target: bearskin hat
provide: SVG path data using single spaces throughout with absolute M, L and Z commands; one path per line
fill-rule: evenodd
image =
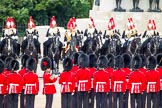
M 160 53 L 156 55 L 156 58 L 158 67 L 162 67 L 162 53 Z
M 5 67 L 5 65 L 4 61 L 0 59 L 0 73 L 2 73 Z
M 80 53 L 77 52 L 73 53 L 72 58 L 72 60 L 74 65 L 78 65 L 78 60 L 79 54 Z
M 131 66 L 131 58 L 130 54 L 126 53 L 123 53 L 122 55 L 124 63 L 124 67 L 126 68 L 130 68 Z
M 115 57 L 115 68 L 119 68 L 118 69 L 123 67 L 124 63 L 122 56 L 118 55 Z
M 10 62 L 15 59 L 12 57 L 7 57 L 5 60 L 6 69 L 9 70 L 11 70 L 10 66 Z
M 95 54 L 91 53 L 90 55 L 89 53 L 89 67 L 96 67 L 97 65 L 96 60 L 97 62 L 97 56 Z
M 151 56 L 147 57 L 147 68 L 151 70 L 154 69 L 155 69 L 156 65 L 157 62 L 155 57 L 154 56 Z
M 73 65 L 71 58 L 65 58 L 63 61 L 63 67 L 64 71 L 70 71 L 72 69 Z
M 29 58 L 27 61 L 26 68 L 30 71 L 32 71 L 36 69 L 36 60 L 33 58 Z
M 88 67 L 89 65 L 89 59 L 87 54 L 83 53 L 79 55 L 78 61 L 78 65 L 82 68 Z
M 50 58 L 48 57 L 44 57 L 41 61 L 41 69 L 44 71 L 49 68 L 52 68 L 52 62 Z
M 99 68 L 106 68 L 107 66 L 108 61 L 106 57 L 107 56 L 102 56 L 104 55 L 100 56 L 97 60 L 97 64 Z
M 133 69 L 139 69 L 142 65 L 142 60 L 140 56 L 139 55 L 135 55 L 132 59 L 131 64 Z
M 9 64 L 11 70 L 14 71 L 20 70 L 19 69 L 19 62 L 18 61 L 14 59 L 15 60 L 11 60 L 10 62 L 10 66 Z
M 108 62 L 107 66 L 113 68 L 114 68 L 114 63 L 115 65 L 114 61 L 115 62 L 114 60 L 115 58 L 113 54 L 109 53 L 108 55 L 107 53 L 107 57 L 106 55 Z
M 22 56 L 21 61 L 22 67 L 26 67 L 26 61 L 30 58 L 28 54 L 27 56 L 26 54 Z
M 147 66 L 146 65 L 146 58 L 142 53 L 140 56 L 142 60 L 142 64 L 141 67 Z

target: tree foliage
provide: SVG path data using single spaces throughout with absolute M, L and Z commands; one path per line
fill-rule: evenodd
M 27 24 L 29 17 L 29 16 L 33 16 L 33 17 L 35 21 L 36 25 L 49 25 L 49 21 L 52 16 L 54 15 L 56 18 L 57 22 L 59 26 L 66 26 L 67 22 L 71 16 L 72 17 L 81 18 L 88 17 L 89 13 L 89 10 L 92 8 L 93 0 L 1 0 L 0 3 L 0 21 L 2 26 L 3 26 L 7 17 L 10 16 L 14 17 L 17 24 L 18 25 L 27 25 Z

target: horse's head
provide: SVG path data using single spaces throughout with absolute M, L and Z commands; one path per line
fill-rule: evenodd
M 32 45 L 34 40 L 33 38 L 33 34 L 28 34 L 27 36 L 27 40 L 29 45 Z
M 139 53 L 138 50 L 139 52 L 142 44 L 141 43 L 141 38 L 137 37 L 136 37 L 130 42 L 129 47 L 129 52 L 133 55 Z

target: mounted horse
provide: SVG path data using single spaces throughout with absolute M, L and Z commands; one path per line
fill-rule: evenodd
M 83 35 L 81 34 L 78 35 L 77 33 L 76 35 L 72 36 L 69 37 L 71 38 L 69 43 L 65 49 L 64 53 L 63 51 L 64 55 L 63 53 L 65 59 L 65 57 L 70 57 L 71 58 L 73 54 L 74 53 L 79 51 L 81 46 L 82 46 L 82 43 Z
M 92 36 L 91 34 L 88 34 L 87 38 L 84 42 L 84 44 L 81 48 L 81 52 L 82 51 L 87 54 L 94 53 L 98 56 L 99 55 L 100 43 L 99 39 L 101 39 L 99 37 L 101 36 L 98 34 Z
M 142 47 L 143 53 L 146 57 L 150 56 L 154 56 L 159 53 L 161 52 L 162 48 L 162 39 L 158 36 L 152 36 L 154 37 L 147 38 L 143 43 Z
M 17 51 L 16 45 L 16 41 L 9 36 L 5 36 L 7 37 L 3 40 L 2 41 L 1 46 L 2 44 L 1 48 L 2 46 L 2 50 L 1 55 L 7 57 L 12 57 L 17 58 L 16 49 Z
M 52 63 L 52 69 L 56 68 L 59 69 L 59 61 L 61 58 L 62 47 L 62 43 L 60 42 L 59 37 L 60 36 L 56 35 L 51 38 L 51 42 L 50 47 L 49 46 L 47 53 L 48 51 L 47 55 L 50 59 L 51 57 Z
M 122 50 L 123 49 L 122 53 L 128 53 L 133 56 L 136 55 L 140 54 L 141 52 L 141 48 L 142 42 L 140 36 L 135 36 L 133 37 L 132 37 L 127 40 L 126 41 L 123 45 L 123 46 Z
M 26 54 L 30 56 L 31 57 L 36 58 L 34 59 L 38 60 L 38 53 L 36 49 L 36 47 L 34 41 L 33 34 L 28 34 L 27 37 L 27 45 L 24 51 L 24 54 Z
M 102 55 L 106 55 L 110 53 L 115 55 L 119 55 L 121 52 L 121 46 L 120 35 L 119 35 L 115 33 L 113 36 L 109 36 L 109 34 L 106 38 L 105 36 L 106 39 L 104 43 L 101 48 L 100 53 Z

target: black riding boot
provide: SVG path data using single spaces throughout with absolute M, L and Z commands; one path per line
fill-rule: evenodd
M 41 58 L 41 54 L 40 47 L 37 47 L 36 49 L 38 53 L 38 58 Z
M 17 44 L 17 56 L 20 56 L 20 44 Z
M 43 51 L 43 55 L 44 57 L 47 56 L 47 47 L 44 46 Z

